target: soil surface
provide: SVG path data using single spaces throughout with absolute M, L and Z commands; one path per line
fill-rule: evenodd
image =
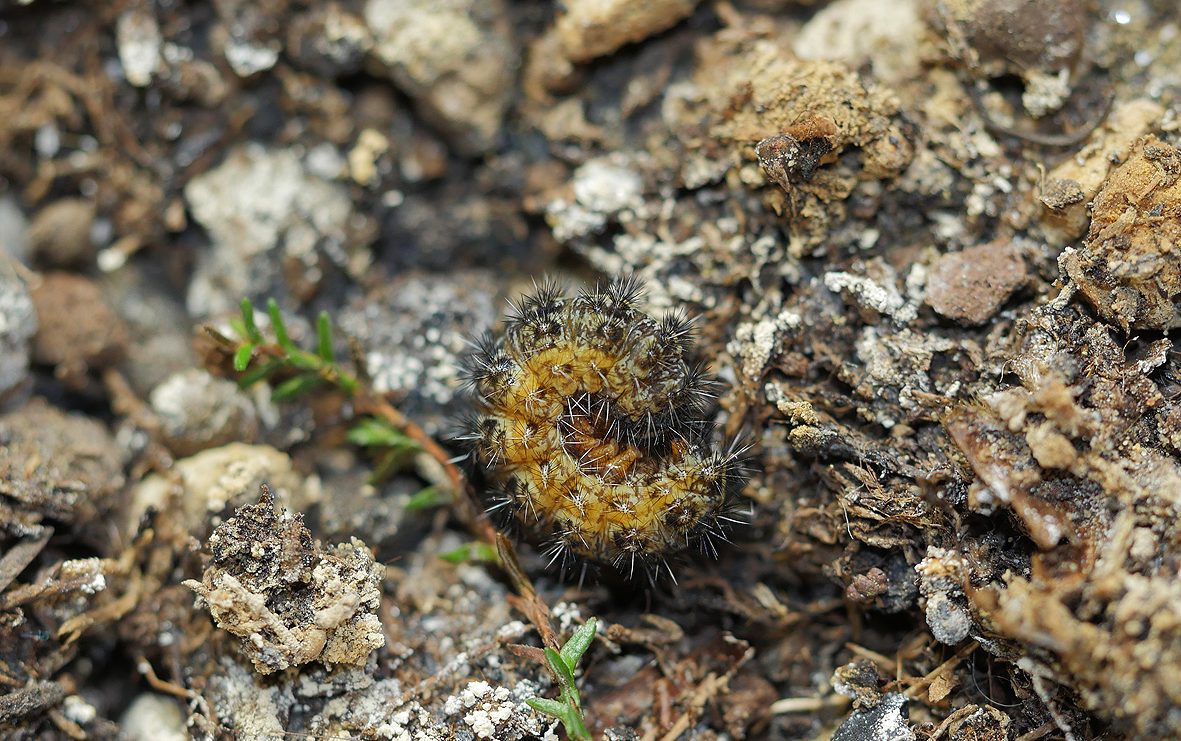
M 777 739 L 1007 741 L 1181 738 L 1181 41 L 1181 14 L 1172 0 L 568 0 L 553 4 L 502 0 L 127 0 L 105 3 L 0 0 L 0 737 L 19 739 Z

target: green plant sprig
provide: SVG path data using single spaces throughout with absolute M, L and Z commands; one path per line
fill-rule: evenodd
M 376 459 L 373 482 L 381 481 L 398 470 L 418 453 L 425 453 L 442 467 L 450 486 L 428 487 L 413 498 L 411 505 L 422 510 L 451 503 L 466 525 L 483 543 L 495 543 L 495 530 L 489 522 L 479 516 L 480 510 L 461 471 L 456 467 L 452 455 L 412 420 L 408 418 L 370 387 L 362 362 L 354 353 L 354 360 L 361 373 L 349 373 L 336 359 L 331 316 L 322 311 L 317 320 L 315 350 L 302 349 L 292 340 L 277 302 L 272 298 L 267 300 L 266 311 L 271 322 L 266 333 L 255 321 L 255 308 L 249 298 L 242 298 L 239 315 L 230 320 L 232 336 L 228 336 L 208 325 L 203 329 L 229 356 L 240 387 L 245 388 L 264 380 L 272 385 L 271 399 L 283 401 L 319 388 L 328 388 L 342 393 L 352 401 L 356 420 L 348 435 L 350 442 L 371 449 Z
M 316 322 L 316 346 L 314 352 L 301 348 L 292 340 L 277 302 L 272 298 L 267 301 L 266 310 L 270 320 L 270 338 L 255 322 L 253 304 L 249 298 L 242 298 L 239 315 L 229 322 L 237 338 L 224 338 L 233 348 L 232 367 L 239 374 L 238 385 L 243 388 L 265 381 L 274 384 L 272 400 L 285 401 L 319 388 L 332 388 L 354 399 L 361 393 L 360 381 L 337 361 L 334 345 L 332 322 L 327 312 L 321 312 Z M 405 466 L 423 447 L 419 442 L 388 420 L 375 416 L 361 416 L 348 431 L 347 439 L 354 444 L 370 449 L 376 458 L 371 479 L 374 483 L 385 480 Z M 429 489 L 424 489 L 423 501 L 429 497 Z
M 422 448 L 416 441 L 384 419 L 366 416 L 357 420 L 347 433 L 347 440 L 356 445 L 369 449 L 375 457 L 373 472 L 369 479 L 374 484 L 382 482 L 404 467 Z M 428 487 L 419 493 L 427 497 L 423 492 L 428 492 L 435 487 Z
M 454 549 L 439 554 L 439 558 L 452 564 L 475 563 L 499 564 L 498 555 L 494 547 L 480 541 L 472 541 Z
M 267 301 L 266 311 L 269 317 L 273 339 L 266 336 L 254 321 L 254 308 L 250 298 L 242 298 L 240 315 L 229 322 L 239 339 L 233 354 L 232 364 L 235 371 L 242 374 L 237 381 L 243 389 L 263 380 L 271 380 L 278 374 L 294 374 L 275 385 L 271 398 L 281 401 L 289 399 L 324 385 L 333 386 L 351 398 L 357 393 L 359 385 L 356 377 L 345 370 L 336 359 L 331 320 L 327 312 L 321 312 L 316 321 L 316 348 L 314 352 L 300 348 L 291 339 L 277 302 L 272 298 Z
M 568 736 L 574 741 L 592 741 L 583 717 L 581 697 L 575 681 L 574 672 L 593 640 L 597 630 L 597 619 L 592 617 L 585 622 L 558 651 L 546 646 L 544 652 L 548 667 L 559 685 L 559 695 L 557 699 L 534 697 L 526 700 L 526 704 L 537 711 L 555 718 L 562 722 Z

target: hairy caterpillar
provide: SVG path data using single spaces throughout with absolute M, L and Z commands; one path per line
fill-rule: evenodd
M 489 510 L 540 539 L 552 564 L 574 556 L 612 565 L 632 578 L 638 565 L 653 580 L 660 566 L 672 576 L 667 557 L 697 542 L 704 552 L 716 555 L 716 539 L 725 539 L 734 497 L 745 479 L 738 447 L 722 453 L 711 448 L 712 421 L 703 417 L 713 383 L 702 365 L 691 362 L 691 325 L 681 314 L 656 319 L 641 311 L 641 284 L 629 277 L 568 298 L 552 283 L 538 289 L 510 310 L 502 336 L 483 336 L 464 364 L 477 406 L 466 436 L 492 490 Z

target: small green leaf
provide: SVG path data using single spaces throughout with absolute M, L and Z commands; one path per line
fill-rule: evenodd
M 250 340 L 247 327 L 243 322 L 240 317 L 234 317 L 229 320 L 229 324 L 235 335 L 239 338 L 245 340 Z
M 557 677 L 562 687 L 563 692 L 575 687 L 575 680 L 572 669 L 565 661 L 559 653 L 552 648 L 546 647 L 544 652 L 551 669 Z
M 325 310 L 318 315 L 317 328 L 318 353 L 325 363 L 332 364 L 335 362 L 335 354 L 333 346 L 333 340 L 331 322 L 329 315 Z
M 348 431 L 347 438 L 351 443 L 367 447 L 385 447 L 396 448 L 408 451 L 416 451 L 420 448 L 417 443 L 401 431 L 383 420 L 373 417 L 366 417 L 361 420 Z
M 288 334 L 278 303 L 274 298 L 269 298 L 267 304 L 267 311 L 271 320 L 272 328 L 275 334 L 277 344 L 287 353 L 294 353 L 299 350 L 292 342 Z
M 321 379 L 313 375 L 299 375 L 283 382 L 273 390 L 271 396 L 273 401 L 282 401 L 290 399 L 309 391 L 322 383 Z
M 252 343 L 248 343 L 241 346 L 235 351 L 233 359 L 233 367 L 236 372 L 242 372 L 246 370 L 249 365 L 255 345 Z
M 580 662 L 582 657 L 593 641 L 597 630 L 597 621 L 596 617 L 590 617 L 583 626 L 579 627 L 562 648 L 560 652 L 561 658 L 572 671 Z
M 482 542 L 477 542 L 473 544 L 473 560 L 483 563 L 496 564 L 500 563 L 500 558 L 495 546 Z
M 262 342 L 264 339 L 262 334 L 256 325 L 254 319 L 254 311 L 251 299 L 243 297 L 240 305 L 241 313 L 241 329 L 237 330 L 246 338 L 256 343 Z
M 561 721 L 571 741 L 591 741 L 591 737 L 587 729 L 579 711 L 561 702 L 545 698 L 534 697 L 526 699 L 526 704 L 537 711 L 555 718 Z
M 447 504 L 451 502 L 451 496 L 446 492 L 434 486 L 428 486 L 412 495 L 405 507 L 405 511 L 419 511 Z
M 338 370 L 336 379 L 338 386 L 343 393 L 350 397 L 354 396 L 358 388 L 358 384 L 356 379 Z
M 587 729 L 579 711 L 571 709 L 567 718 L 562 718 L 562 722 L 568 735 L 572 741 L 593 741 L 588 729 Z
M 592 741 L 582 716 L 581 697 L 576 685 L 573 672 L 594 639 L 597 629 L 597 619 L 592 617 L 574 633 L 559 652 L 547 647 L 544 652 L 548 665 L 560 684 L 559 699 L 531 698 L 525 701 L 528 705 L 538 711 L 559 719 L 563 725 L 568 736 L 575 741 Z
M 453 550 L 442 553 L 438 556 L 449 563 L 458 564 L 471 562 L 482 563 L 497 563 L 498 559 L 495 549 L 491 546 L 482 542 L 471 542 Z
M 525 703 L 535 710 L 544 714 L 563 720 L 568 713 L 568 707 L 560 702 L 555 700 L 537 697 L 526 699 Z
M 579 711 L 571 709 L 567 717 L 561 719 L 568 736 L 574 741 L 593 741 L 588 729 L 587 729 Z
M 238 383 L 240 388 L 247 388 L 259 381 L 265 378 L 281 366 L 282 362 L 275 360 L 271 360 L 246 373 L 239 378 Z
M 286 351 L 286 360 L 292 366 L 301 370 L 318 371 L 323 368 L 323 361 L 317 356 L 294 347 Z

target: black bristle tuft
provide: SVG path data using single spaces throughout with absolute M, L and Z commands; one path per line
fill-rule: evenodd
M 620 308 L 628 310 L 636 310 L 641 302 L 644 292 L 643 285 L 636 275 L 628 275 L 611 280 L 603 291 L 611 303 Z
M 522 312 L 532 315 L 552 315 L 558 313 L 565 302 L 563 287 L 556 279 L 544 278 L 540 286 L 534 283 L 534 292 L 522 299 Z
M 691 349 L 694 338 L 694 326 L 692 322 L 683 311 L 678 310 L 665 315 L 660 321 L 661 334 L 665 341 L 671 346 L 675 348 L 679 355 L 683 356 Z

